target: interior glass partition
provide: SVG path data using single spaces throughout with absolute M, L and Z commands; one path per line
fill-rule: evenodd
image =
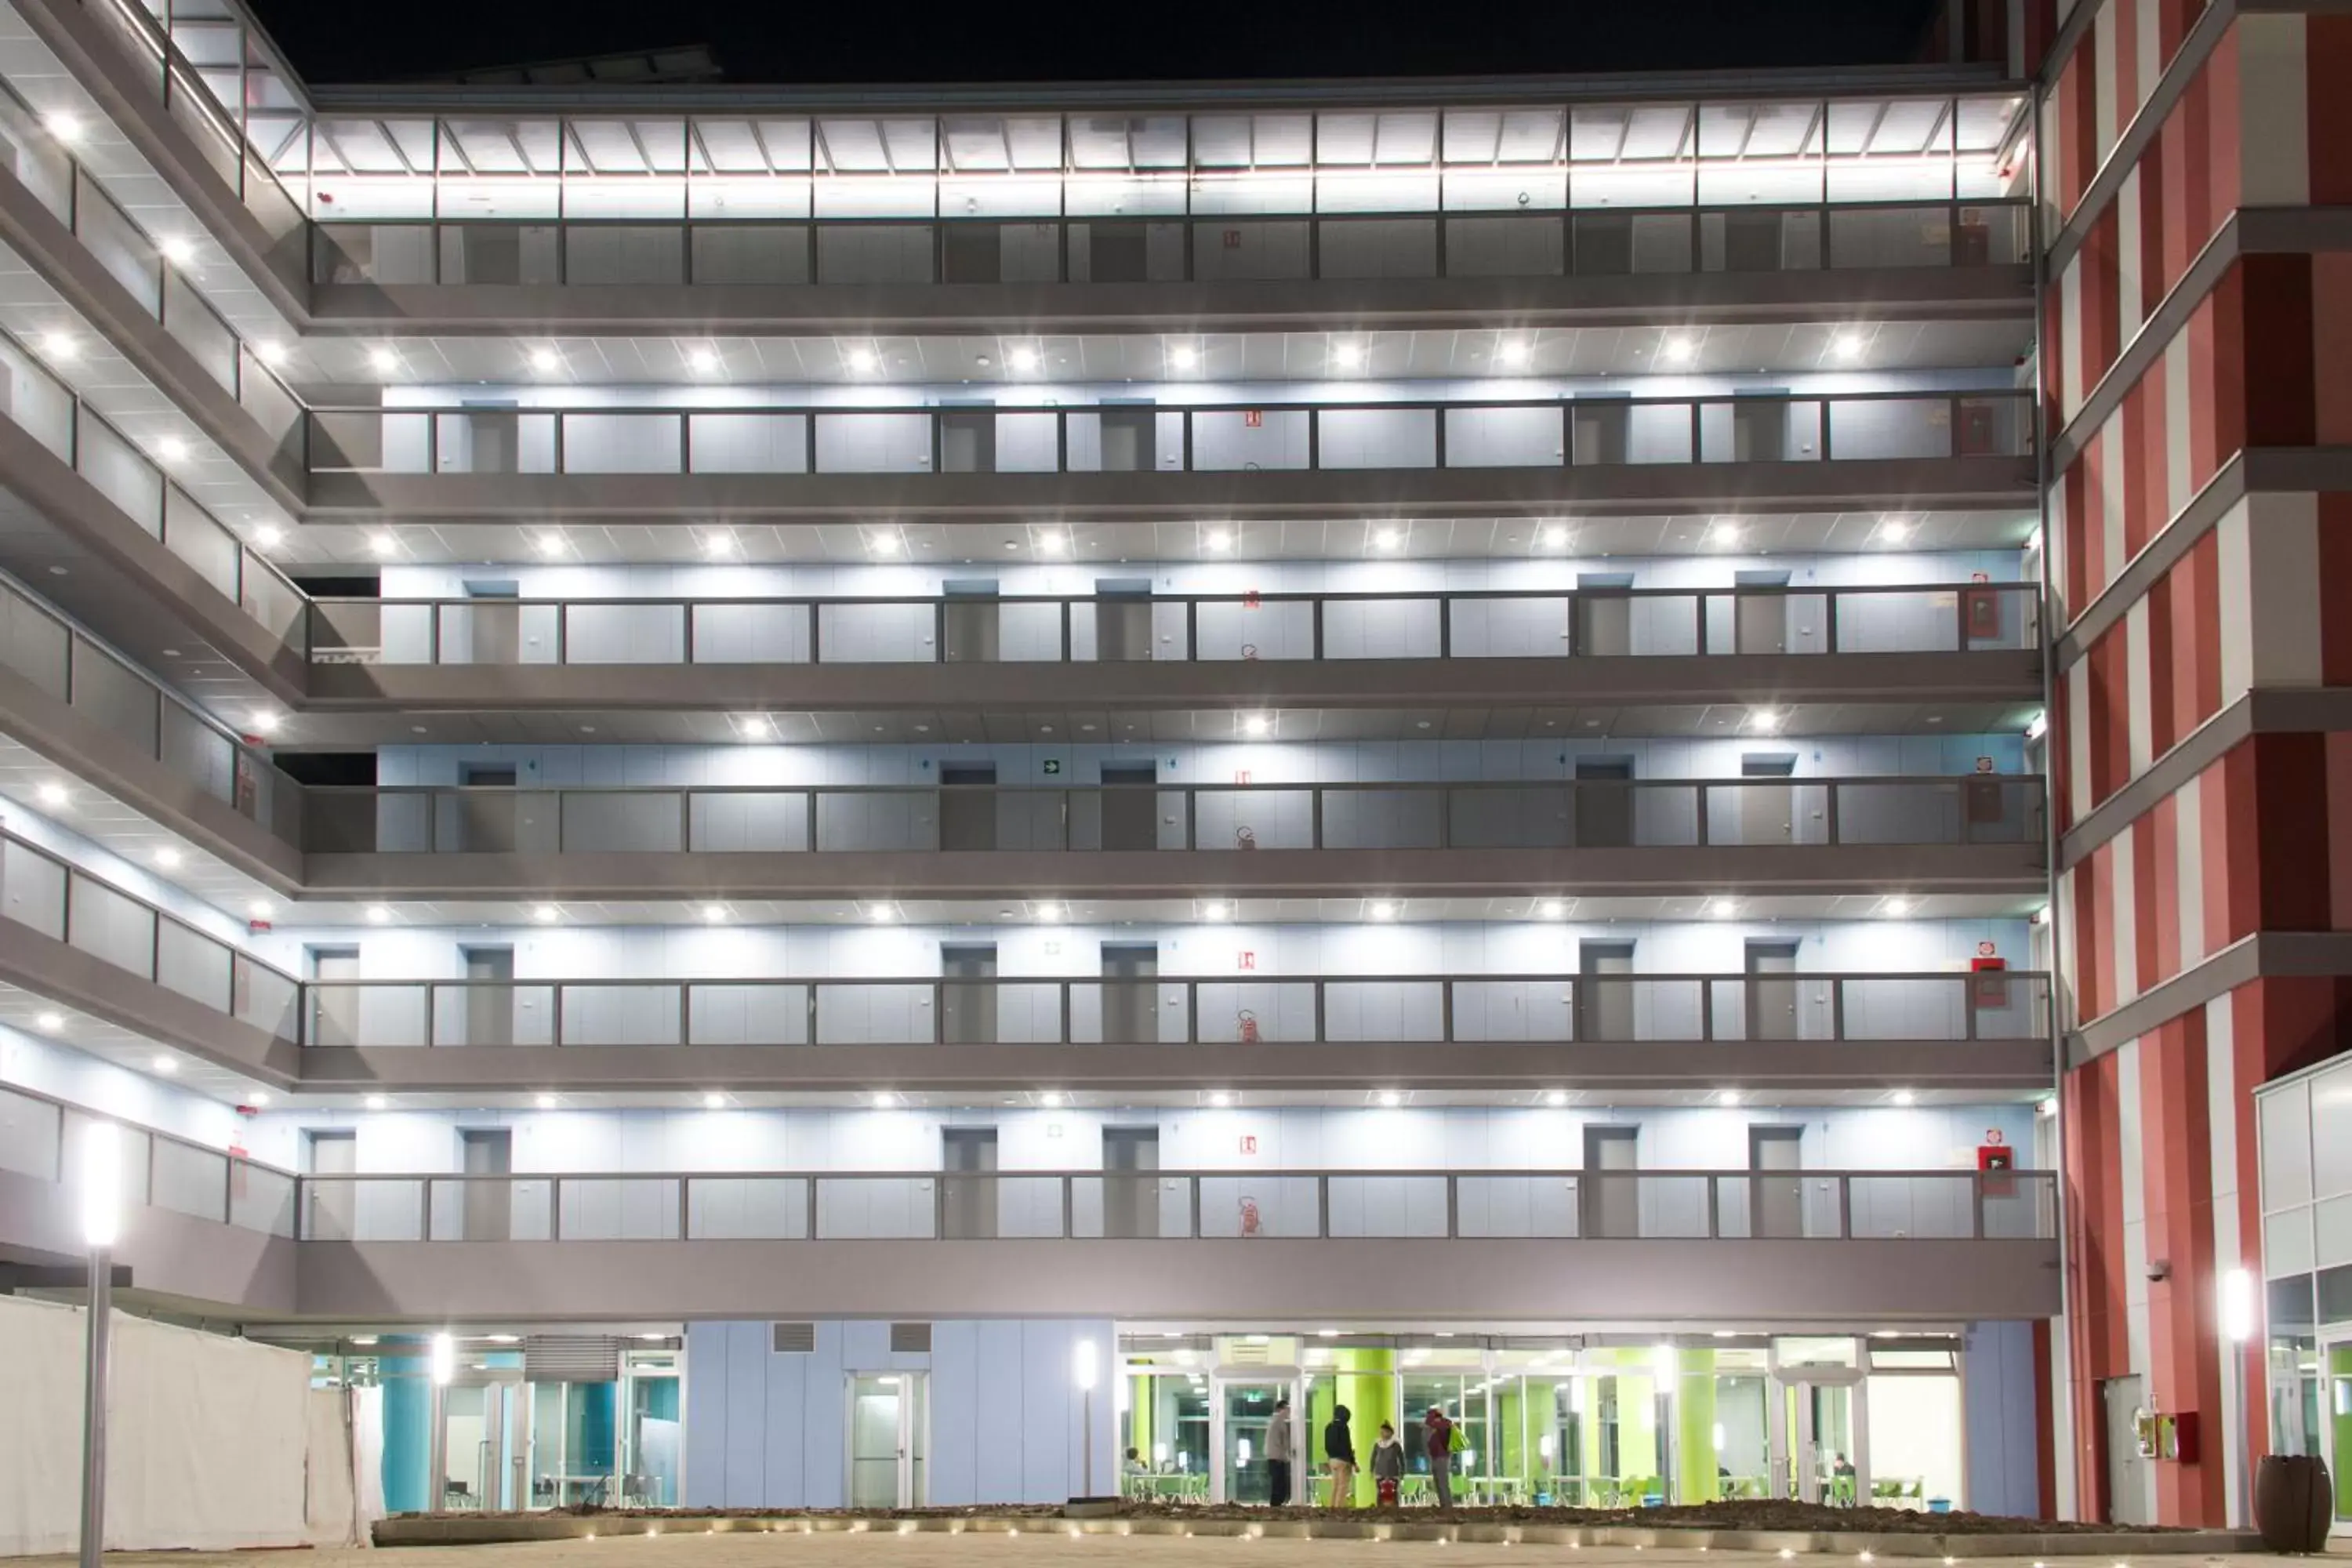
M 1211 1420 L 1209 1378 L 1203 1371 L 1131 1360 L 1126 1369 L 1120 1433 L 1122 1494 L 1134 1500 L 1201 1502 L 1208 1500 L 1211 1479 Z

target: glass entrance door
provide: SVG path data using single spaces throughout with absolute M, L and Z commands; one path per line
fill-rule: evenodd
M 922 1373 L 859 1374 L 852 1375 L 849 1421 L 850 1507 L 860 1509 L 905 1509 L 924 1506 L 925 1384 Z
M 1835 1506 L 1854 1506 L 1868 1494 L 1866 1408 L 1857 1375 L 1783 1377 L 1774 1379 L 1776 1417 L 1770 1433 L 1772 1478 L 1774 1495 Z
M 1296 1378 L 1220 1378 L 1213 1380 L 1213 1454 L 1212 1500 L 1219 1502 L 1265 1504 L 1270 1500 L 1270 1474 L 1266 1463 L 1266 1447 L 1276 1403 L 1286 1394 L 1293 1399 L 1294 1438 L 1298 1436 Z M 1304 1440 L 1293 1442 L 1293 1500 L 1303 1501 L 1307 1468 Z
M 447 1510 L 520 1510 L 529 1504 L 529 1484 L 525 1469 L 530 1446 L 530 1413 L 519 1370 L 464 1373 L 443 1390 L 440 1404 L 440 1475 L 434 1506 Z

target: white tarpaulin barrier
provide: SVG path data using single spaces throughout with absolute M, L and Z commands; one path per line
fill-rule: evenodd
M 349 1540 L 352 1530 L 351 1448 L 340 1414 L 319 1436 L 333 1444 L 313 1462 L 310 1357 L 300 1353 L 116 1314 L 112 1318 L 105 1542 L 109 1550 L 223 1549 L 298 1545 L 315 1539 L 305 1500 L 313 1468 L 335 1471 L 342 1517 L 322 1524 L 332 1541 Z M 79 1309 L 0 1297 L 0 1554 L 63 1553 L 78 1550 L 85 1318 Z

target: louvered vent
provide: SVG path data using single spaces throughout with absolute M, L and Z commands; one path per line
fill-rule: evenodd
M 528 1381 L 538 1383 L 607 1383 L 618 1379 L 621 1342 L 615 1337 L 592 1336 L 531 1335 L 524 1342 L 524 1374 Z
M 931 1351 L 932 1325 L 928 1322 L 896 1322 L 890 1325 L 890 1349 L 892 1352 L 928 1353 Z
M 779 1321 L 772 1323 L 772 1352 L 801 1354 L 811 1353 L 814 1351 L 815 1328 L 814 1322 L 803 1321 Z
M 1269 1342 L 1252 1342 L 1246 1339 L 1227 1341 L 1223 1352 L 1224 1358 L 1233 1364 L 1250 1365 L 1265 1365 L 1271 1363 L 1271 1346 Z

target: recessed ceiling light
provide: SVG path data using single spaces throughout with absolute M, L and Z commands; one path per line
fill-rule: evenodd
M 1046 903 L 1037 906 L 1036 910 L 1037 919 L 1046 922 L 1057 922 L 1064 919 L 1066 913 L 1066 907 L 1056 903 Z
M 898 1103 L 898 1097 L 890 1091 L 877 1091 L 872 1097 L 872 1103 L 875 1109 L 890 1109 Z
M 1375 921 L 1390 921 L 1397 917 L 1398 907 L 1395 903 L 1387 901 L 1377 901 L 1369 906 L 1369 917 Z
M 1714 900 L 1708 907 L 1708 912 L 1716 918 L 1730 918 L 1738 913 L 1738 908 L 1736 900 L 1727 898 Z
M 749 740 L 761 740 L 772 738 L 774 732 L 772 722 L 763 715 L 743 715 L 736 718 L 735 726 L 740 737 Z
M 1208 549 L 1217 552 L 1223 552 L 1230 549 L 1233 542 L 1231 532 L 1222 530 L 1212 530 L 1204 537 L 1204 543 Z
M 1373 536 L 1373 542 L 1378 549 L 1391 550 L 1397 548 L 1402 542 L 1402 535 L 1398 531 L 1391 529 L 1377 530 Z
M 1742 1103 L 1742 1096 L 1737 1089 L 1724 1089 L 1718 1095 L 1719 1103 L 1727 1107 L 1737 1107 Z
M 257 921 L 268 921 L 274 918 L 274 905 L 267 900 L 254 900 L 247 904 L 248 918 Z
M 723 1092 L 712 1091 L 705 1094 L 703 1098 L 703 1105 L 706 1110 L 717 1110 L 725 1109 L 729 1103 L 726 1096 Z
M 42 351 L 50 358 L 68 362 L 78 356 L 79 346 L 75 337 L 62 331 L 51 331 L 45 334 L 42 340 Z
M 551 348 L 541 347 L 530 351 L 529 361 L 530 366 L 535 372 L 549 373 L 558 370 L 562 363 L 556 352 Z
M 1880 536 L 1889 542 L 1904 542 L 1911 534 L 1911 525 L 1902 519 L 1889 518 L 1882 521 L 1879 530 Z
M 257 710 L 248 715 L 248 726 L 254 732 L 264 735 L 274 734 L 279 727 L 280 718 L 275 711 Z
M 1833 342 L 1833 351 L 1840 359 L 1851 361 L 1859 358 L 1863 353 L 1864 345 L 1864 340 L 1859 333 L 1850 331 L 1839 333 Z
M 1068 544 L 1068 536 L 1057 531 L 1048 530 L 1041 532 L 1036 539 L 1039 548 L 1048 553 L 1061 553 Z
M 1232 912 L 1231 906 L 1222 902 L 1213 902 L 1204 906 L 1202 913 L 1205 919 L 1213 921 L 1220 921 L 1228 919 Z
M 53 808 L 61 808 L 69 804 L 70 796 L 69 791 L 62 784 L 52 781 L 44 783 L 37 786 L 37 795 L 41 805 Z
M 1568 1105 L 1570 1097 L 1565 1090 L 1556 1089 L 1548 1092 L 1545 1096 L 1545 1103 L 1551 1108 L 1559 1108 Z
M 1199 351 L 1189 343 L 1177 343 L 1169 348 L 1169 359 L 1171 365 L 1178 369 L 1192 369 L 1199 363 Z
M 534 1100 L 534 1105 L 539 1110 L 547 1110 L 555 1109 L 559 1103 L 559 1098 L 551 1093 L 539 1093 Z
M 532 912 L 532 919 L 539 923 L 552 923 L 561 919 L 562 912 L 558 907 L 551 904 L 543 904 L 535 907 Z
M 45 1032 L 54 1033 L 62 1029 L 65 1022 L 64 1016 L 60 1013 L 53 1011 L 46 1011 L 37 1015 L 35 1021 L 37 1027 Z
M 731 557 L 736 552 L 736 541 L 730 533 L 713 533 L 704 536 L 704 550 L 707 556 L 713 559 L 723 559 Z
M 1898 897 L 1893 897 L 1886 900 L 1883 907 L 1887 914 L 1898 917 L 1909 915 L 1914 906 L 1908 899 Z
M 869 536 L 869 549 L 876 554 L 890 555 L 898 553 L 902 548 L 902 541 L 898 534 L 891 532 L 878 532 Z
M 180 1068 L 175 1058 L 170 1056 L 160 1054 L 152 1058 L 151 1065 L 152 1070 L 163 1076 L 174 1076 Z
M 1008 353 L 1008 363 L 1014 371 L 1026 372 L 1035 370 L 1039 363 L 1039 354 L 1034 348 L 1023 345 L 1014 347 Z
M 391 374 L 399 368 L 400 361 L 395 352 L 389 347 L 380 346 L 369 351 L 368 361 L 370 367 L 378 374 Z
M 392 917 L 392 912 L 388 907 L 379 904 L 367 906 L 364 912 L 364 918 L 371 923 L 384 923 L 389 921 Z
M 701 912 L 703 921 L 708 923 L 723 923 L 729 916 L 725 905 L 712 903 L 704 906 Z
M 49 132 L 61 142 L 71 142 L 79 141 L 84 133 L 84 123 L 77 113 L 68 110 L 58 110 L 46 116 L 44 122 Z
M 363 1102 L 365 1109 L 371 1111 L 381 1111 L 386 1110 L 389 1102 L 386 1097 L 381 1094 L 371 1094 L 364 1097 Z
M 857 344 L 845 351 L 845 359 L 849 370 L 860 374 L 870 374 L 878 367 L 878 356 L 872 348 Z
M 1502 342 L 1498 352 L 1501 362 L 1508 366 L 1518 367 L 1526 365 L 1531 357 L 1531 345 L 1524 340 L 1511 339 Z
M 268 1090 L 256 1089 L 247 1098 L 247 1103 L 257 1108 L 268 1106 L 273 1098 Z
M 1742 537 L 1743 530 L 1738 523 L 1728 521 L 1718 521 L 1713 525 L 1708 533 L 1709 541 L 1717 545 L 1730 545 L 1738 543 Z
M 543 556 L 555 557 L 562 555 L 568 548 L 568 542 L 563 535 L 554 532 L 546 532 L 538 536 L 537 543 L 539 551 Z
M 1393 1090 L 1382 1090 L 1377 1096 L 1378 1103 L 1384 1108 L 1398 1108 L 1402 1102 L 1402 1097 L 1400 1092 Z
M 1223 1108 L 1230 1107 L 1234 1102 L 1234 1096 L 1228 1091 L 1218 1090 L 1210 1092 L 1208 1099 L 1209 1102 L 1213 1107 Z
M 1892 1102 L 1898 1107 L 1910 1107 L 1916 1102 L 1916 1095 L 1910 1089 L 1896 1089 L 1891 1097 Z
M 1538 906 L 1538 912 L 1540 917 L 1546 919 L 1560 919 L 1565 912 L 1563 904 L 1557 900 L 1546 900 Z
M 371 536 L 369 542 L 372 552 L 381 558 L 388 558 L 397 554 L 399 548 L 398 538 L 389 533 L 377 533 Z
M 1365 351 L 1360 343 L 1349 341 L 1334 343 L 1331 350 L 1331 359 L 1335 365 L 1341 369 L 1354 369 L 1361 366 L 1364 362 Z
M 1260 714 L 1249 714 L 1243 717 L 1242 725 L 1244 733 L 1253 736 L 1265 736 L 1270 731 L 1271 721 L 1267 715 Z
M 273 548 L 282 542 L 283 535 L 281 531 L 273 525 L 264 524 L 256 528 L 252 535 L 254 542 L 262 548 Z
M 877 903 L 868 906 L 866 912 L 869 920 L 876 922 L 888 922 L 893 917 L 893 908 L 887 904 Z
M 1040 1097 L 1041 1103 L 1047 1108 L 1059 1108 L 1065 1104 L 1066 1097 L 1058 1091 L 1045 1091 Z
M 184 267 L 194 260 L 195 253 L 194 245 L 185 237 L 174 236 L 166 237 L 160 242 L 158 247 L 163 257 L 175 266 Z
M 1557 547 L 1567 544 L 1569 537 L 1568 530 L 1563 526 L 1555 525 L 1544 529 L 1540 536 L 1543 543 L 1549 546 Z
M 284 343 L 276 339 L 257 341 L 250 345 L 255 354 L 265 365 L 277 366 L 286 359 L 288 351 Z
M 698 345 L 688 350 L 686 359 L 689 369 L 697 373 L 707 374 L 717 369 L 719 364 L 719 357 L 711 347 Z
M 185 460 L 189 454 L 189 447 L 184 439 L 175 436 L 165 436 L 158 440 L 155 450 L 159 459 L 168 463 L 176 463 Z
M 1749 728 L 1757 732 L 1769 734 L 1777 731 L 1782 718 L 1777 711 L 1769 710 L 1753 710 L 1747 715 L 1747 721 Z
M 1672 337 L 1664 342 L 1662 352 L 1664 356 L 1670 363 L 1687 363 L 1696 356 L 1697 345 L 1695 340 L 1682 337 Z
M 164 869 L 175 869 L 182 864 L 184 857 L 178 848 L 169 846 L 159 847 L 154 853 L 154 861 Z

